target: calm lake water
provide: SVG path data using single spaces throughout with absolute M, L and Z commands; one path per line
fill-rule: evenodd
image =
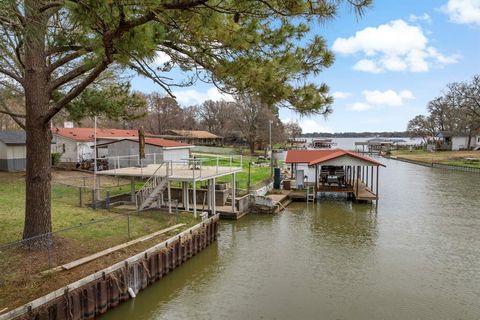
M 321 199 L 318 204 L 294 203 L 283 213 L 277 216 L 248 216 L 237 222 L 222 221 L 218 241 L 132 300 L 109 312 L 103 319 L 368 319 L 480 319 L 480 175 L 435 169 L 382 159 L 387 166 L 380 173 L 380 199 L 378 209 L 367 204 L 356 204 L 336 198 Z

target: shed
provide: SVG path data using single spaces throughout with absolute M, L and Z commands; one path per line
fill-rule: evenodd
M 190 158 L 190 150 L 195 146 L 185 143 L 159 138 L 145 138 L 145 152 L 146 158 L 143 163 L 146 164 L 153 163 L 157 163 L 160 161 L 169 161 L 178 162 Z M 109 162 L 114 161 L 120 162 L 121 167 L 130 166 L 134 166 L 138 164 L 139 148 L 139 143 L 137 138 L 129 138 L 96 145 L 99 150 L 107 150 L 101 153 L 108 155 Z
M 25 131 L 21 130 L 17 130 L 15 131 L 0 131 L 0 170 L 12 172 L 17 171 L 21 171 L 25 170 L 26 166 L 26 136 Z
M 95 131 L 94 128 L 52 128 L 53 137 L 51 151 L 53 153 L 60 153 L 61 155 L 60 162 L 80 162 L 84 160 L 92 159 L 94 155 L 93 151 Z M 110 129 L 97 129 L 96 134 L 97 144 L 100 144 L 134 137 L 138 137 L 138 130 Z M 105 156 L 108 154 L 102 154 L 101 149 L 97 156 Z

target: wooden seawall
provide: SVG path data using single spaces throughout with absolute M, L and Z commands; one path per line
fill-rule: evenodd
M 76 320 L 93 319 L 131 298 L 130 290 L 136 294 L 162 278 L 217 239 L 219 215 L 218 214 L 161 243 L 125 260 L 33 301 L 27 304 L 0 316 L 0 320 L 15 319 L 68 320 Z

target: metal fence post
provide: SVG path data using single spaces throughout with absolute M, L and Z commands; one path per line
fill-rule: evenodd
M 82 207 L 83 207 L 83 188 L 81 187 L 79 187 L 79 206 Z
M 128 235 L 128 239 L 129 241 L 131 237 L 130 224 L 130 215 L 131 214 L 127 213 L 127 229 Z
M 52 267 L 51 247 L 52 241 L 51 233 L 48 233 L 47 236 L 47 245 L 48 263 L 49 269 L 53 268 Z
M 96 193 L 95 189 L 96 188 L 92 189 L 92 209 L 94 209 L 95 211 L 96 207 L 96 200 L 95 193 Z
M 110 191 L 107 190 L 106 193 L 105 206 L 108 211 L 110 208 Z

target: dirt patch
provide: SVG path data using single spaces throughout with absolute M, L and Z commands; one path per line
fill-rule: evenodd
M 94 185 L 94 174 L 87 172 L 75 171 L 54 170 L 52 173 L 52 183 L 65 185 L 77 187 L 83 187 L 92 188 Z M 129 184 L 130 180 L 109 176 L 97 176 L 101 187 L 113 187 L 115 186 Z

